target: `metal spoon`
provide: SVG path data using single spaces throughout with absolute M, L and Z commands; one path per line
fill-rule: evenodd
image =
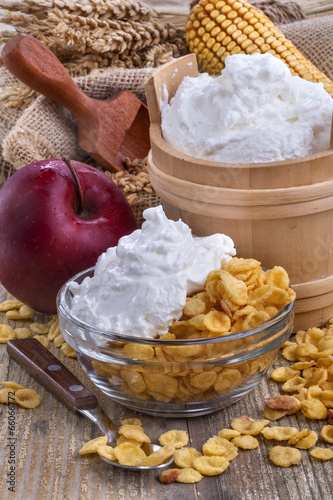
M 117 428 L 98 403 L 97 398 L 47 349 L 36 339 L 31 338 L 24 339 L 14 339 L 7 342 L 7 351 L 11 357 L 41 384 L 45 386 L 50 392 L 74 412 L 78 412 L 87 417 L 98 426 L 103 434 L 108 436 L 108 442 L 111 446 L 116 444 Z M 173 460 L 173 456 L 160 465 L 154 466 L 133 466 L 123 465 L 115 461 L 111 461 L 101 457 L 106 462 L 111 465 L 133 470 L 146 470 L 163 468 L 169 465 Z M 156 451 L 162 447 L 154 443 L 153 444 L 146 447 L 147 455 Z

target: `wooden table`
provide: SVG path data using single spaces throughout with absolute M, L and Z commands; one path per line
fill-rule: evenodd
M 4 500 L 140 500 L 174 500 L 178 499 L 195 500 L 333 500 L 333 461 L 325 462 L 314 460 L 306 449 L 302 451 L 302 464 L 286 469 L 277 467 L 268 460 L 269 449 L 278 443 L 259 437 L 260 445 L 258 449 L 251 451 L 240 450 L 237 458 L 231 462 L 230 466 L 221 476 L 205 477 L 196 485 L 175 483 L 165 486 L 158 481 L 158 471 L 142 472 L 131 472 L 108 465 L 94 455 L 79 456 L 78 451 L 83 443 L 101 434 L 98 428 L 83 416 L 74 414 L 58 401 L 13 361 L 7 356 L 6 345 L 1 345 L 0 350 L 0 380 L 14 380 L 25 387 L 34 388 L 42 397 L 42 403 L 35 409 L 16 408 L 15 423 L 15 492 L 8 491 L 8 481 L 10 452 L 8 429 L 8 410 L 6 405 L 0 405 L 0 498 Z M 109 400 L 88 381 L 76 359 L 66 358 L 61 351 L 50 344 L 51 351 L 85 384 L 94 392 L 115 424 L 119 425 L 122 419 L 129 417 L 139 417 L 153 442 L 164 432 L 171 429 L 187 430 L 190 437 L 189 445 L 200 449 L 203 443 L 221 429 L 228 426 L 234 417 L 244 415 L 254 418 L 262 417 L 264 397 L 280 393 L 277 384 L 269 379 L 262 381 L 258 387 L 242 400 L 228 408 L 206 416 L 184 419 L 165 419 L 139 414 Z M 280 425 L 293 425 L 300 429 L 306 427 L 319 433 L 325 422 L 311 421 L 300 414 L 284 418 L 275 424 Z M 0 301 L 9 297 L 4 289 L 0 287 Z M 47 317 L 37 314 L 33 321 L 46 321 Z M 3 314 L 0 323 L 4 323 L 6 319 Z M 324 445 L 319 438 L 317 445 Z

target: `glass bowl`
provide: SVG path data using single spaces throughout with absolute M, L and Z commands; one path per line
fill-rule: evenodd
M 57 300 L 58 313 L 61 333 L 64 339 L 72 346 L 82 367 L 96 386 L 115 401 L 129 408 L 147 414 L 163 417 L 187 417 L 204 415 L 226 407 L 241 399 L 255 387 L 265 375 L 272 365 L 280 347 L 290 336 L 293 330 L 294 302 L 286 306 L 272 318 L 253 329 L 212 338 L 188 339 L 159 339 L 135 337 L 98 329 L 72 316 L 71 309 L 72 293 L 69 285 L 70 281 L 81 283 L 85 277 L 93 275 L 94 269 L 90 268 L 78 274 L 64 285 L 59 292 Z

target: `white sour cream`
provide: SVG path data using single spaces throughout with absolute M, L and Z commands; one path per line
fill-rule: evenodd
M 228 56 L 225 62 L 225 67 L 220 77 L 213 77 L 205 73 L 195 77 L 185 77 L 168 105 L 164 95 L 161 112 L 162 116 L 161 126 L 164 139 L 177 150 L 194 157 L 211 161 L 247 163 L 278 161 L 309 155 L 329 148 L 333 106 L 333 100 L 320 83 L 313 83 L 296 76 L 292 76 L 288 68 L 281 60 L 268 53 L 250 55 L 240 54 Z
M 120 239 L 117 246 L 110 248 L 100 256 L 95 267 L 95 272 L 93 278 L 87 278 L 79 285 L 73 282 L 70 287 L 74 295 L 72 303 L 72 315 L 95 327 L 121 334 L 142 337 L 153 337 L 166 333 L 173 322 L 181 317 L 187 294 L 202 290 L 209 272 L 220 267 L 222 263 L 227 262 L 236 254 L 233 242 L 228 236 L 217 234 L 205 237 L 195 237 L 188 226 L 180 220 L 176 222 L 168 219 L 161 206 L 144 210 L 145 221 L 140 229 Z

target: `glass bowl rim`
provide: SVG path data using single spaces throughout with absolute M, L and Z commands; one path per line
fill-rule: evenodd
M 203 344 L 224 342 L 251 337 L 269 330 L 274 327 L 274 329 L 288 317 L 289 317 L 293 310 L 295 305 L 295 300 L 285 306 L 274 316 L 268 320 L 259 324 L 259 326 L 250 330 L 241 331 L 225 335 L 207 338 L 191 339 L 165 339 L 140 337 L 132 335 L 126 335 L 101 329 L 87 323 L 72 315 L 65 299 L 66 293 L 69 289 L 70 283 L 83 277 L 84 278 L 94 271 L 95 265 L 76 274 L 62 285 L 57 295 L 57 306 L 58 314 L 60 314 L 77 327 L 81 329 L 89 329 L 90 333 L 104 336 L 109 340 L 126 343 L 131 343 L 153 345 L 168 345 L 173 346 Z M 276 334 L 276 330 L 272 332 L 272 336 Z

